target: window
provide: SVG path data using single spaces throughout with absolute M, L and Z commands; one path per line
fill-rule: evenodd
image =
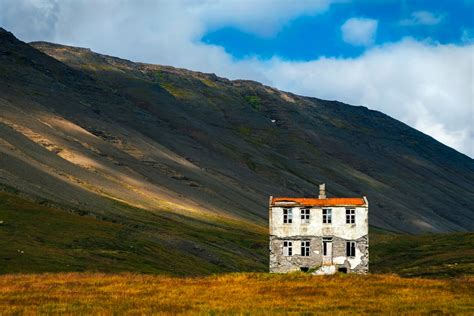
M 356 242 L 354 241 L 347 241 L 346 244 L 346 256 L 349 257 L 355 257 L 356 247 Z
M 286 256 L 292 256 L 292 241 L 284 241 L 283 244 L 283 254 Z
M 346 209 L 346 224 L 355 224 L 355 209 Z
M 309 256 L 310 252 L 310 241 L 301 241 L 301 256 Z
M 322 210 L 323 216 L 323 223 L 326 224 L 331 224 L 332 222 L 332 210 L 330 209 L 324 209 Z
M 283 223 L 292 223 L 292 219 L 293 215 L 292 213 L 292 209 L 283 209 Z
M 310 209 L 301 209 L 301 222 L 305 224 L 308 224 L 310 221 Z

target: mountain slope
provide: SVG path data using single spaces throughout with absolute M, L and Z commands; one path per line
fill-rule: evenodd
M 372 231 L 370 237 L 372 242 L 370 253 L 371 257 L 370 268 L 372 273 L 396 273 L 403 276 L 431 277 L 452 277 L 462 275 L 474 275 L 474 250 L 472 246 L 474 243 L 474 233 L 458 233 L 415 235 L 388 234 L 386 233 L 378 234 Z
M 0 182 L 16 189 L 32 199 L 45 201 L 56 207 L 119 223 L 143 221 L 144 214 L 164 213 L 187 218 L 191 221 L 211 223 L 221 220 L 232 222 L 243 229 L 265 234 L 268 195 L 314 195 L 319 183 L 326 182 L 330 196 L 368 196 L 370 204 L 370 225 L 405 232 L 474 230 L 474 163 L 472 159 L 381 113 L 362 107 L 294 95 L 250 81 L 231 81 L 216 76 L 169 67 L 137 63 L 94 53 L 89 50 L 41 42 L 24 44 L 2 29 L 0 35 Z M 246 252 L 240 247 L 235 253 Z
M 0 193 L 0 274 L 9 273 L 51 272 L 70 271 L 98 271 L 109 272 L 130 271 L 145 273 L 163 273 L 177 275 L 192 275 L 214 273 L 226 271 L 264 271 L 266 267 L 266 239 L 263 231 L 235 223 L 216 220 L 211 223 L 166 213 L 145 213 L 139 209 L 128 209 L 135 213 L 118 221 L 105 217 L 101 218 L 70 212 L 50 206 L 46 203 L 34 203 L 18 196 L 12 189 Z

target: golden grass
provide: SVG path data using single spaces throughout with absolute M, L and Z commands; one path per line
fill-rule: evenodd
M 470 315 L 474 314 L 474 277 L 454 279 L 435 280 L 425 279 L 407 279 L 392 275 L 380 275 L 358 276 L 354 275 L 314 276 L 304 274 L 274 275 L 259 273 L 244 273 L 182 278 L 165 276 L 125 274 L 71 273 L 56 274 L 10 275 L 0 276 L 0 314 L 125 314 L 228 314 L 271 315 L 276 314 L 299 315 L 311 315 L 325 312 L 338 315 L 355 314 L 463 314 Z

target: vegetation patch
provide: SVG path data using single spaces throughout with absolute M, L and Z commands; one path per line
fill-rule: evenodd
M 257 167 L 256 163 L 251 159 L 251 155 L 247 153 L 244 153 L 242 156 L 244 162 L 250 170 L 255 171 L 256 171 Z
M 246 126 L 245 126 L 242 125 L 238 127 L 237 130 L 242 136 L 249 137 L 251 136 L 252 132 L 251 128 Z
M 82 64 L 82 69 L 86 71 L 105 72 L 119 72 L 123 73 L 124 71 L 120 69 L 115 67 L 108 64 L 84 64 L 83 66 Z
M 153 73 L 154 77 L 154 80 L 159 83 L 163 80 L 163 74 L 160 72 L 158 71 Z
M 191 92 L 181 88 L 175 86 L 170 83 L 160 83 L 160 86 L 165 89 L 165 90 L 176 98 L 179 99 L 191 99 L 193 95 Z
M 261 110 L 262 105 L 261 104 L 261 100 L 259 96 L 254 95 L 250 95 L 245 97 L 246 102 L 255 110 Z
M 219 86 L 216 83 L 206 78 L 203 78 L 199 77 L 198 79 L 207 86 L 211 88 L 216 88 Z
M 164 276 L 125 274 L 68 273 L 64 274 L 22 275 L 8 275 L 0 276 L 0 310 L 6 314 L 191 314 L 206 315 L 210 314 L 255 315 L 316 315 L 320 314 L 339 315 L 378 314 L 393 315 L 408 314 L 412 315 L 473 314 L 474 278 L 467 278 L 440 280 L 418 279 L 405 279 L 394 275 L 344 276 L 317 276 L 301 273 L 283 275 L 262 273 L 246 273 L 224 274 L 202 277 L 191 277 L 183 278 Z

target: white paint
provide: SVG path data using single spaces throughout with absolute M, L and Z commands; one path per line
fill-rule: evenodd
M 336 267 L 333 265 L 329 265 L 327 266 L 323 266 L 316 271 L 315 272 L 314 274 L 321 275 L 335 274 L 336 272 Z
M 272 224 L 270 222 L 270 234 L 278 237 L 299 236 L 335 236 L 350 240 L 354 240 L 359 238 L 368 234 L 368 207 L 355 207 L 355 224 L 346 224 L 346 207 L 329 207 L 332 211 L 332 224 L 323 224 L 322 219 L 322 208 L 319 207 L 310 209 L 310 219 L 309 223 L 302 223 L 300 213 L 300 207 L 291 207 L 293 214 L 293 222 L 289 224 L 283 224 L 283 206 L 276 206 L 271 209 Z

